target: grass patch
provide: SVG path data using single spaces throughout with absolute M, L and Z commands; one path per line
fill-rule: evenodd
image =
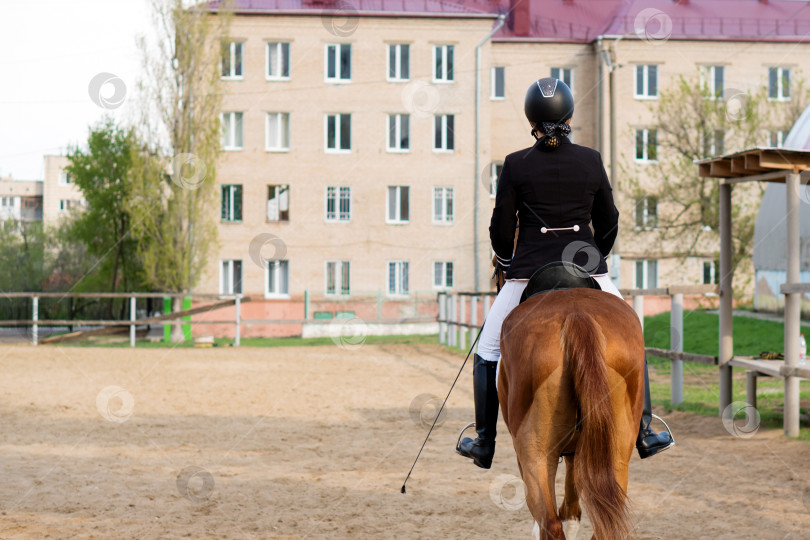
M 652 402 L 669 410 L 685 411 L 704 415 L 719 416 L 719 388 L 717 367 L 684 362 L 684 402 L 676 407 L 670 405 L 670 384 L 671 360 L 655 357 L 649 357 Z M 758 356 L 761 351 L 783 352 L 784 334 L 784 323 L 744 317 L 733 317 L 734 354 Z M 719 315 L 698 311 L 684 311 L 684 351 L 692 353 L 718 355 Z M 760 414 L 762 427 L 781 429 L 783 421 L 784 383 L 779 379 L 760 377 L 758 381 L 757 409 Z M 645 318 L 645 342 L 648 347 L 670 349 L 670 313 L 663 313 Z M 810 421 L 807 416 L 810 405 L 810 381 L 800 381 L 800 412 L 804 417 L 801 422 L 800 439 L 810 440 Z M 745 369 L 735 368 L 733 373 L 732 401 L 745 401 Z M 801 332 L 810 336 L 810 327 L 802 327 Z

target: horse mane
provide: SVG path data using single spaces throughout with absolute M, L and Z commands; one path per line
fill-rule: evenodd
M 604 335 L 592 316 L 587 313 L 575 311 L 567 314 L 562 325 L 560 338 L 565 360 L 571 368 L 576 398 L 581 414 L 581 428 L 574 461 L 574 483 L 593 526 L 595 538 L 601 540 L 618 540 L 629 537 L 631 527 L 625 499 L 626 495 L 617 481 L 614 470 L 615 438 L 614 422 L 605 356 L 606 341 Z

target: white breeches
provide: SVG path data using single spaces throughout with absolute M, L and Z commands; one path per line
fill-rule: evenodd
M 500 358 L 500 345 L 501 327 L 504 319 L 519 303 L 521 295 L 528 284 L 528 280 L 507 280 L 495 300 L 488 314 L 478 345 L 477 353 L 484 360 L 497 362 Z M 592 276 L 603 290 L 616 296 L 622 298 L 620 293 L 607 274 Z

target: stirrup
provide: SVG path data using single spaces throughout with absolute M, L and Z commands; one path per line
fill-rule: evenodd
M 663 423 L 667 430 L 670 436 L 672 442 L 671 442 L 670 446 L 676 445 L 676 441 L 673 433 L 671 429 L 665 421 L 660 417 L 652 413 L 651 412 L 651 417 L 656 419 Z
M 465 432 L 471 427 L 476 426 L 475 422 L 470 422 L 472 423 L 467 424 L 459 433 L 456 446 L 455 448 L 457 453 L 460 453 L 460 443 Z

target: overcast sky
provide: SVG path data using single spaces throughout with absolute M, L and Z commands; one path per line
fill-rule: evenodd
M 89 126 L 99 120 L 107 113 L 121 120 L 134 118 L 132 95 L 140 68 L 140 55 L 136 46 L 136 35 L 149 33 L 151 26 L 149 0 L 0 0 L 0 140 L 0 176 L 12 175 L 16 179 L 43 179 L 43 154 L 63 154 L 69 145 L 82 144 L 86 139 Z M 127 88 L 123 102 L 118 107 L 116 102 L 99 105 L 92 100 L 88 88 L 99 73 L 109 73 L 119 78 Z M 112 99 L 124 86 L 104 85 L 101 90 L 102 99 Z

